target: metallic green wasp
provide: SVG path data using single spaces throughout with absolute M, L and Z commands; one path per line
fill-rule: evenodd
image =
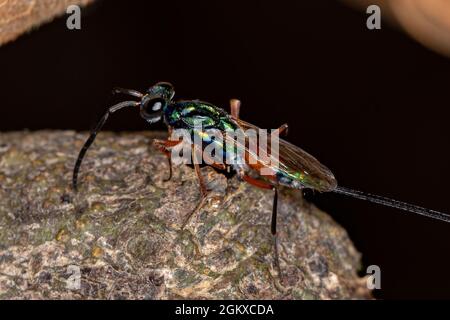
M 154 145 L 167 156 L 170 166 L 169 180 L 172 176 L 172 149 L 187 141 L 171 138 L 174 131 L 180 129 L 187 131 L 190 138 L 189 145 L 199 183 L 202 199 L 196 209 L 187 217 L 183 226 L 187 224 L 190 218 L 203 204 L 207 196 L 207 188 L 201 173 L 200 162 L 194 160 L 205 156 L 204 149 L 209 146 L 213 146 L 216 154 L 219 153 L 219 158 L 232 158 L 231 163 L 224 161 L 215 161 L 212 156 L 206 162 L 217 169 L 231 171 L 235 173 L 243 180 L 259 188 L 274 190 L 274 196 L 271 225 L 271 231 L 273 235 L 275 252 L 275 261 L 280 273 L 277 245 L 276 230 L 277 204 L 278 200 L 278 187 L 283 186 L 302 190 L 310 189 L 322 192 L 334 192 L 411 212 L 444 221 L 450 222 L 450 215 L 395 200 L 338 186 L 335 178 L 331 171 L 323 165 L 315 158 L 300 148 L 282 139 L 277 139 L 280 134 L 287 135 L 288 126 L 284 124 L 271 133 L 271 137 L 276 137 L 278 148 L 262 155 L 259 148 L 255 150 L 250 147 L 251 136 L 244 135 L 244 139 L 229 138 L 230 134 L 237 131 L 246 133 L 250 130 L 261 132 L 258 127 L 239 119 L 240 101 L 235 99 L 230 100 L 231 115 L 210 103 L 196 100 L 174 101 L 175 92 L 173 86 L 166 82 L 159 82 L 143 93 L 134 90 L 117 88 L 115 92 L 129 95 L 138 99 L 138 101 L 124 101 L 109 108 L 89 137 L 80 152 L 75 165 L 73 175 L 73 189 L 77 190 L 77 180 L 80 167 L 86 152 L 93 142 L 96 136 L 112 113 L 125 107 L 134 107 L 139 108 L 141 117 L 151 124 L 162 121 L 167 125 L 169 132 L 169 140 L 154 140 Z M 215 140 L 209 133 L 212 129 L 222 133 L 226 137 L 224 141 Z M 200 144 L 191 143 L 197 138 L 201 140 Z M 261 137 L 256 135 L 256 144 L 260 143 Z

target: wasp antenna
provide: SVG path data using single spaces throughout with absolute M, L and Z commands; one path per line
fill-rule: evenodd
M 141 98 L 145 95 L 140 92 L 136 90 L 123 88 L 118 87 L 114 87 L 112 91 L 113 94 L 123 94 L 133 96 L 141 99 Z
M 356 190 L 338 186 L 333 192 L 362 200 L 364 200 L 386 206 L 391 207 L 410 212 L 427 217 L 446 222 L 450 222 L 450 215 L 437 211 L 418 206 L 404 202 L 400 201 L 377 195 L 375 195 Z
M 125 101 L 117 104 L 109 108 L 108 110 L 100 120 L 92 132 L 80 151 L 75 165 L 73 173 L 72 186 L 74 191 L 77 191 L 77 182 L 79 170 L 84 157 L 87 151 L 94 141 L 99 131 L 100 131 L 110 115 L 116 111 L 125 107 L 137 106 L 140 102 L 132 101 Z

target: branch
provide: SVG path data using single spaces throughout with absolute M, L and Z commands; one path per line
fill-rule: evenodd
M 94 1 L 95 0 L 0 0 L 0 46 L 8 42 L 13 41 L 21 35 L 43 24 L 50 22 L 55 18 L 65 13 L 68 6 L 74 4 L 84 6 Z

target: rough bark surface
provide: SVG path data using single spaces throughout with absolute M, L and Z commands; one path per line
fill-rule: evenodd
M 94 1 L 92 0 L 0 0 L 0 46 L 15 39 L 24 33 L 43 24 L 51 21 L 56 17 L 65 13 L 68 6 L 73 4 L 83 6 Z
M 173 180 L 164 182 L 169 172 L 165 157 L 152 148 L 150 142 L 159 133 L 101 133 L 88 153 L 81 170 L 79 191 L 76 195 L 69 187 L 74 161 L 88 134 L 70 131 L 6 132 L 0 135 L 0 298 L 67 299 L 178 299 L 330 299 L 371 298 L 364 278 L 359 278 L 357 272 L 360 265 L 360 257 L 345 231 L 326 214 L 302 199 L 300 192 L 285 190 L 281 192 L 278 222 L 281 265 L 285 280 L 280 284 L 274 265 L 270 224 L 272 192 L 258 189 L 241 182 L 235 177 L 230 179 L 208 167 L 201 169 L 211 190 L 210 199 L 183 231 L 179 227 L 199 201 L 199 190 L 194 170 L 188 166 L 175 167 Z M 80 287 L 76 289 L 76 271 L 80 268 Z

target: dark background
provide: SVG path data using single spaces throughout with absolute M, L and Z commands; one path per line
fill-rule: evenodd
M 82 30 L 68 31 L 65 16 L 0 49 L 0 131 L 41 128 L 89 130 L 109 105 L 118 100 L 110 94 L 114 85 L 142 90 L 158 81 L 171 81 L 175 86 L 178 98 L 191 99 L 199 98 L 227 108 L 229 99 L 234 97 L 243 100 L 242 118 L 263 127 L 273 128 L 285 122 L 290 124 L 289 140 L 313 154 L 333 171 L 341 185 L 396 198 L 449 213 L 448 197 L 449 165 L 449 113 L 450 60 L 429 51 L 386 23 L 381 30 L 369 31 L 366 27 L 366 13 L 357 12 L 334 0 L 307 1 L 102 1 L 82 11 Z M 374 294 L 379 298 L 450 298 L 450 225 L 333 194 L 313 195 L 312 200 L 344 226 L 363 255 L 364 269 L 371 264 L 380 265 L 382 273 L 382 289 Z M 105 126 L 110 130 L 147 130 L 148 126 L 137 113 L 122 111 Z

